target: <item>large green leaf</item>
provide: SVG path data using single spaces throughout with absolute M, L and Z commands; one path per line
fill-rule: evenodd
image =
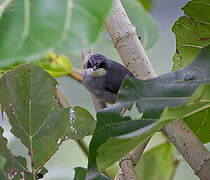
M 64 108 L 60 105 L 59 100 L 55 92 L 57 83 L 47 72 L 43 71 L 41 67 L 31 64 L 28 64 L 17 67 L 15 70 L 6 72 L 0 80 L 0 102 L 2 110 L 6 112 L 12 127 L 11 131 L 28 149 L 31 160 L 32 170 L 34 176 L 39 170 L 57 150 L 66 135 L 66 132 L 69 126 L 69 108 Z
M 77 106 L 78 107 L 71 108 L 70 111 L 70 127 L 68 131 L 67 132 L 67 136 L 71 139 L 81 139 L 85 137 L 85 136 L 92 135 L 95 129 L 96 123 L 96 122 L 90 113 L 85 109 L 81 107 Z
M 3 134 L 3 130 L 0 126 L 0 159 L 1 163 L 0 163 L 2 167 L 0 167 L 0 180 L 11 179 L 18 180 L 23 176 L 20 174 L 29 173 L 29 171 L 27 167 L 26 159 L 20 156 L 17 157 L 11 153 L 9 149 L 7 147 L 7 139 L 1 134 Z M 32 179 L 32 177 L 28 179 L 26 180 Z M 3 159 L 3 163 L 2 161 Z
M 143 155 L 136 166 L 135 169 L 136 174 L 139 179 L 148 180 L 160 180 L 158 179 L 165 180 L 170 180 L 172 174 L 175 167 L 174 166 L 174 154 L 173 147 L 171 144 L 167 143 L 163 143 L 151 149 L 145 153 Z
M 125 117 L 121 118 L 118 114 L 114 113 L 106 113 L 101 112 L 97 113 L 97 126 L 90 144 L 89 147 L 88 165 L 88 169 L 87 176 L 86 178 L 91 180 L 92 179 L 96 178 L 100 175 L 99 174 L 97 171 L 96 159 L 97 155 L 97 151 L 98 147 L 104 143 L 110 136 L 114 136 L 124 133 L 122 132 L 127 132 L 127 127 L 128 123 L 131 119 L 127 117 Z M 135 126 L 133 126 L 129 129 L 134 128 L 135 128 Z M 123 122 L 123 125 L 119 124 L 121 122 Z M 121 127 L 118 127 L 118 123 L 120 126 Z M 111 126 L 113 125 L 117 127 L 115 127 Z
M 122 3 L 127 13 L 129 18 L 136 28 L 137 32 L 140 37 L 144 47 L 147 50 L 151 48 L 153 48 L 152 47 L 158 39 L 159 35 L 159 31 L 157 25 L 155 21 L 151 16 L 142 6 L 137 0 L 121 0 Z
M 203 47 L 207 46 L 210 42 L 210 20 L 209 16 L 210 8 L 210 1 L 206 0 L 193 0 L 189 2 L 183 7 L 184 13 L 188 16 L 183 16 L 179 18 L 179 19 L 174 25 L 172 29 L 172 30 L 175 34 L 176 38 L 176 52 L 173 58 L 174 63 L 173 70 L 176 70 L 186 66 L 187 65 L 191 62 L 200 50 Z
M 0 20 L 0 27 L 1 31 L 0 36 L 0 67 L 7 66 L 22 61 L 30 61 L 38 59 L 50 51 L 55 50 L 60 53 L 68 54 L 75 52 L 80 52 L 85 49 L 90 48 L 97 40 L 102 29 L 104 21 L 112 6 L 112 0 L 100 1 L 102 0 L 44 0 L 13 0 L 4 12 L 2 17 Z

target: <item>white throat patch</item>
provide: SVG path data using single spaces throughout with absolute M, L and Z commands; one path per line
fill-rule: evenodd
M 89 75 L 94 77 L 98 77 L 106 75 L 107 71 L 103 68 L 99 68 L 94 71 L 92 68 L 91 68 L 87 69 L 88 76 Z

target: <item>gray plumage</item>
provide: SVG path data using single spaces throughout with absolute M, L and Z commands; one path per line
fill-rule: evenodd
M 111 103 L 115 103 L 117 99 L 117 94 L 122 82 L 126 75 L 134 76 L 133 75 L 127 68 L 126 68 L 122 65 L 114 61 L 109 59 L 102 55 L 98 54 L 94 54 L 89 58 L 85 64 L 85 69 L 83 75 L 83 83 L 88 90 L 92 93 L 99 99 L 105 102 Z M 96 72 L 100 72 L 103 75 L 94 75 L 94 76 L 91 74 Z

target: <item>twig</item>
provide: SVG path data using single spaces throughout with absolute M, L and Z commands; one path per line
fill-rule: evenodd
M 121 116 L 122 117 L 123 117 L 127 110 L 127 108 L 123 108 L 120 114 Z
M 128 155 L 124 156 L 120 161 L 119 165 L 121 169 L 123 172 L 123 173 L 124 179 L 129 180 L 137 180 L 137 178 L 134 168 L 132 156 L 129 153 Z M 121 177 L 122 174 L 120 176 L 122 179 L 123 177 Z
M 93 102 L 96 112 L 98 112 L 103 109 L 106 108 L 106 103 L 97 99 L 93 94 L 92 95 L 91 93 Z
M 67 107 L 71 107 L 71 105 L 69 101 L 68 100 L 60 90 L 56 89 L 56 93 L 60 98 L 60 99 L 63 103 L 63 105 Z
M 145 52 L 141 43 L 137 37 L 135 27 L 131 23 L 120 1 L 121 0 L 114 0 L 113 8 L 110 14 L 105 23 L 106 27 L 125 66 L 129 69 L 135 74 L 137 78 L 145 79 L 157 77 L 152 68 L 148 58 Z M 207 151 L 203 145 L 184 122 L 183 120 L 180 120 L 165 126 L 162 130 L 169 139 L 179 151 L 185 159 L 190 165 L 193 169 L 195 173 L 199 177 L 203 180 L 210 180 L 210 152 Z M 130 153 L 139 159 L 148 141 L 143 144 L 144 145 L 140 145 L 135 149 Z M 121 179 L 122 172 L 118 172 L 118 173 L 114 179 L 118 179 L 118 175 Z M 122 168 L 123 172 L 127 172 L 127 169 L 123 170 Z
M 81 83 L 82 83 L 83 79 L 82 78 L 82 71 L 78 69 L 74 68 L 73 69 L 68 75 L 76 80 Z
M 193 133 L 189 127 L 187 126 L 183 120 L 179 120 L 171 123 L 166 126 L 162 129 L 163 132 L 175 146 L 177 149 L 192 168 L 197 176 L 201 179 L 204 180 L 210 180 L 210 172 L 209 174 L 210 168 L 210 154 L 197 137 Z

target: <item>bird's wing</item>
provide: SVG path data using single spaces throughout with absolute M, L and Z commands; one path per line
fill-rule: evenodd
M 126 75 L 130 75 L 133 76 L 133 75 L 127 68 L 120 64 L 113 61 L 109 61 L 109 69 L 108 67 L 107 72 L 106 77 L 107 75 L 106 81 L 107 79 L 106 85 L 106 89 L 111 92 L 117 94 L 120 87 Z

